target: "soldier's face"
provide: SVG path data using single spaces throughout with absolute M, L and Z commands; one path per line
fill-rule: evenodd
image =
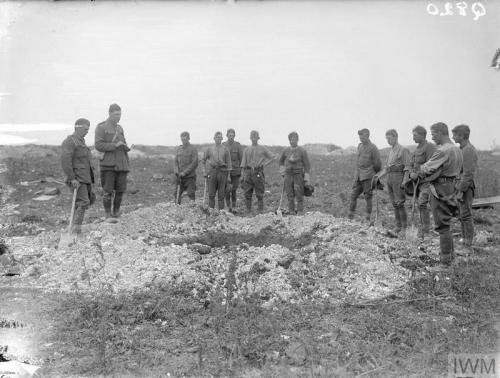
M 78 127 L 76 128 L 75 128 L 77 135 L 81 136 L 79 137 L 84 137 L 88 134 L 89 128 L 90 127 Z
M 119 110 L 117 110 L 110 113 L 109 112 L 109 117 L 113 122 L 118 123 L 120 121 L 121 117 L 121 111 Z
M 217 145 L 221 144 L 223 138 L 221 134 L 217 134 L 214 136 L 214 140 Z
M 181 137 L 181 141 L 183 145 L 186 145 L 189 141 L 189 136 L 187 135 L 182 135 Z
M 438 131 L 434 130 L 431 130 L 431 132 L 432 140 L 437 144 L 442 144 L 443 135 Z
M 369 136 L 365 133 L 361 134 L 359 134 L 359 136 L 360 142 L 364 144 L 368 142 L 369 138 Z
M 235 137 L 235 133 L 231 132 L 227 133 L 227 139 L 229 142 L 233 142 Z
M 452 137 L 455 142 L 456 143 L 460 144 L 461 143 L 464 141 L 464 138 L 460 135 L 456 133 L 453 133 Z
M 417 144 L 422 142 L 425 138 L 424 136 L 414 131 L 413 134 L 413 139 L 416 144 L 417 142 Z
M 252 144 L 257 144 L 257 143 L 259 139 L 259 135 L 255 133 L 252 133 L 250 136 L 250 138 L 252 142 Z
M 386 135 L 386 139 L 388 143 L 390 146 L 394 146 L 397 142 L 397 137 L 394 136 L 394 135 L 388 134 L 390 135 Z
M 294 135 L 289 138 L 289 142 L 292 147 L 296 147 L 298 144 L 298 137 Z

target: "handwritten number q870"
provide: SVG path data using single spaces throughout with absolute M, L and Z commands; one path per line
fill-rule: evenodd
M 429 3 L 426 8 L 428 13 L 434 16 L 451 16 L 458 13 L 458 15 L 463 16 L 467 16 L 467 9 L 469 8 L 467 3 L 462 1 L 454 4 L 450 2 L 445 3 L 442 9 L 433 3 Z M 482 3 L 478 2 L 474 2 L 470 8 L 470 12 L 474 15 L 474 21 L 478 20 L 478 19 L 486 14 L 486 9 Z

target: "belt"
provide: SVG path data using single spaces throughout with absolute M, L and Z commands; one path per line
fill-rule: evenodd
M 435 181 L 440 182 L 451 182 L 456 180 L 456 176 L 441 176 Z
M 401 173 L 405 170 L 404 169 L 403 167 L 398 167 L 392 166 L 394 167 L 388 167 L 387 171 L 390 173 Z
M 262 166 L 256 167 L 255 168 L 247 166 L 248 167 L 244 167 L 245 170 L 258 171 L 262 171 L 263 169 L 263 167 Z

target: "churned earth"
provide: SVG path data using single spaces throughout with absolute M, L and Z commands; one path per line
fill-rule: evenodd
M 196 203 L 172 204 L 171 156 L 160 148 L 133 158 L 124 214 L 116 224 L 101 219 L 99 203 L 88 211 L 83 235 L 66 248 L 58 248 L 61 231 L 67 224 L 69 191 L 52 179 L 60 180 L 57 147 L 38 147 L 9 156 L 2 171 L 1 260 L 0 352 L 3 358 L 41 366 L 38 376 L 305 376 L 446 376 L 448 353 L 490 353 L 498 351 L 499 275 L 499 209 L 475 210 L 474 217 L 478 230 L 472 255 L 458 258 L 451 271 L 439 275 L 428 270 L 438 261 L 438 240 L 433 234 L 422 243 L 412 239 L 394 238 L 386 231 L 391 225 L 390 206 L 385 193 L 379 193 L 380 220 L 375 227 L 363 222 L 363 199 L 354 222 L 344 218 L 352 177 L 353 160 L 347 156 L 312 155 L 316 193 L 306 200 L 305 216 L 277 216 L 281 182 L 276 168 L 270 167 L 267 173 L 266 213 L 245 217 L 240 204 L 236 213 L 206 209 L 202 202 L 203 180 L 199 177 Z M 483 154 L 479 187 L 482 194 L 495 195 L 499 166 L 492 155 Z M 60 189 L 47 201 L 36 201 L 47 187 Z

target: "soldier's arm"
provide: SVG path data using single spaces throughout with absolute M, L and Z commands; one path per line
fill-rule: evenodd
M 263 148 L 264 155 L 267 159 L 268 160 L 264 161 L 264 164 L 262 165 L 266 166 L 273 162 L 275 159 L 276 161 L 276 157 L 268 148 L 264 147 Z
M 179 174 L 180 172 L 179 152 L 179 148 L 177 148 L 174 158 L 173 162 L 174 168 L 174 174 Z
M 64 172 L 67 177 L 68 182 L 76 178 L 74 172 L 72 164 L 73 155 L 75 150 L 75 146 L 70 139 L 66 139 L 62 144 L 61 165 Z
M 242 157 L 241 159 L 240 166 L 241 168 L 245 168 L 247 165 L 247 150 L 246 147 L 243 151 Z
M 473 184 L 477 165 L 477 154 L 470 148 L 465 148 L 463 151 L 463 171 L 460 182 L 459 190 L 464 192 L 468 190 Z
M 228 172 L 232 170 L 233 169 L 232 165 L 231 154 L 228 148 L 226 148 L 225 151 L 225 156 Z
M 307 151 L 304 148 L 302 153 L 303 157 L 304 169 L 305 173 L 310 174 L 311 167 L 310 162 Z
M 95 148 L 100 152 L 106 152 L 115 151 L 117 148 L 115 143 L 107 142 L 105 142 L 104 137 L 105 133 L 104 128 L 98 125 L 95 131 Z
M 419 176 L 424 177 L 431 174 L 435 172 L 440 168 L 442 167 L 447 158 L 446 154 L 442 151 L 440 150 L 436 150 L 429 160 L 420 166 Z
M 372 150 L 372 152 L 373 166 L 376 173 L 377 173 L 381 170 L 382 166 L 379 149 L 375 147 Z
M 195 171 L 198 165 L 198 151 L 193 146 L 191 154 L 191 162 L 186 170 L 186 174 L 190 173 Z
M 286 153 L 287 149 L 285 148 L 282 152 L 279 159 L 279 166 L 284 166 L 285 164 L 286 157 Z
M 411 167 L 411 156 L 409 151 L 407 148 L 403 148 L 402 155 L 402 162 L 404 166 L 403 170 L 406 172 L 410 171 Z

